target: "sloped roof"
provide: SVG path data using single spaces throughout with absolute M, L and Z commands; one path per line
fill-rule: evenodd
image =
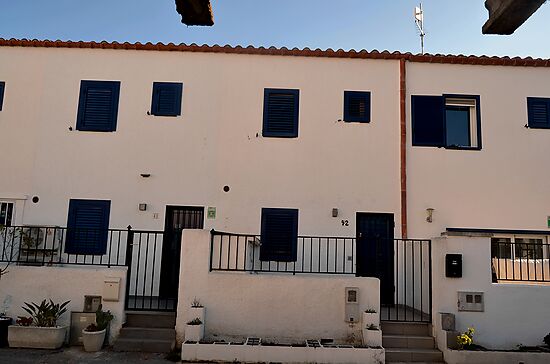
M 296 48 L 290 49 L 284 47 L 280 48 L 272 47 L 253 47 L 209 45 L 161 43 L 138 43 L 101 42 L 94 42 L 50 40 L 6 39 L 0 38 L 0 47 L 76 48 L 93 49 L 110 49 L 156 51 L 218 53 L 283 56 L 313 57 L 367 59 L 388 59 L 427 63 L 482 65 L 507 66 L 534 67 L 550 67 L 550 59 L 533 58 L 485 56 L 465 55 L 423 54 L 417 54 L 374 50 L 370 51 L 364 50 L 353 50 L 346 51 L 341 49 L 335 50 L 329 48 L 325 50 L 305 48 L 301 49 Z

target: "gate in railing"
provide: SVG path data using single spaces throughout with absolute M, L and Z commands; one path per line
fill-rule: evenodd
M 386 321 L 419 322 L 431 322 L 432 316 L 432 270 L 431 247 L 431 240 L 407 239 L 394 239 L 393 243 L 394 255 L 393 253 L 394 295 L 394 300 L 390 303 L 382 304 L 380 316 L 381 320 Z
M 128 237 L 126 249 L 126 264 L 128 268 L 128 279 L 126 289 L 126 309 L 140 311 L 175 311 L 177 306 L 177 293 L 165 292 L 160 287 L 162 267 L 162 246 L 165 235 L 164 231 L 154 231 L 132 230 L 130 226 L 128 229 Z

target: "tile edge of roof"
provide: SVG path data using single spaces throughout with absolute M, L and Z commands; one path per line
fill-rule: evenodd
M 325 50 L 305 48 L 267 47 L 219 45 L 198 45 L 194 43 L 188 44 L 160 43 L 148 43 L 110 42 L 105 41 L 97 42 L 26 39 L 10 39 L 0 38 L 0 47 L 20 47 L 106 49 L 131 50 L 166 51 L 193 52 L 262 55 L 293 56 L 331 58 L 401 60 L 420 63 L 436 63 L 468 65 L 517 66 L 522 67 L 550 67 L 550 59 L 513 57 L 506 56 L 502 57 L 485 55 L 477 56 L 473 55 L 417 54 L 397 51 L 391 52 L 387 50 L 379 51 L 375 49 L 370 51 L 364 49 L 358 50 L 353 49 L 346 51 L 342 49 L 333 50 L 331 47 Z

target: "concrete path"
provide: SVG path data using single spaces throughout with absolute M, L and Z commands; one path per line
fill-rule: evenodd
M 126 364 L 136 363 L 159 364 L 169 364 L 173 362 L 165 359 L 166 354 L 130 352 L 114 352 L 107 349 L 96 353 L 87 353 L 83 351 L 82 347 L 70 347 L 56 350 L 18 349 L 14 349 L 0 348 L 0 363 L 11 364 L 25 364 L 30 363 L 35 364 L 97 364 L 101 363 Z

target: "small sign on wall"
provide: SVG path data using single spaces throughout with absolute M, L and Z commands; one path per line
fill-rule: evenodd
M 215 219 L 216 217 L 216 207 L 208 207 L 207 210 L 207 219 Z

